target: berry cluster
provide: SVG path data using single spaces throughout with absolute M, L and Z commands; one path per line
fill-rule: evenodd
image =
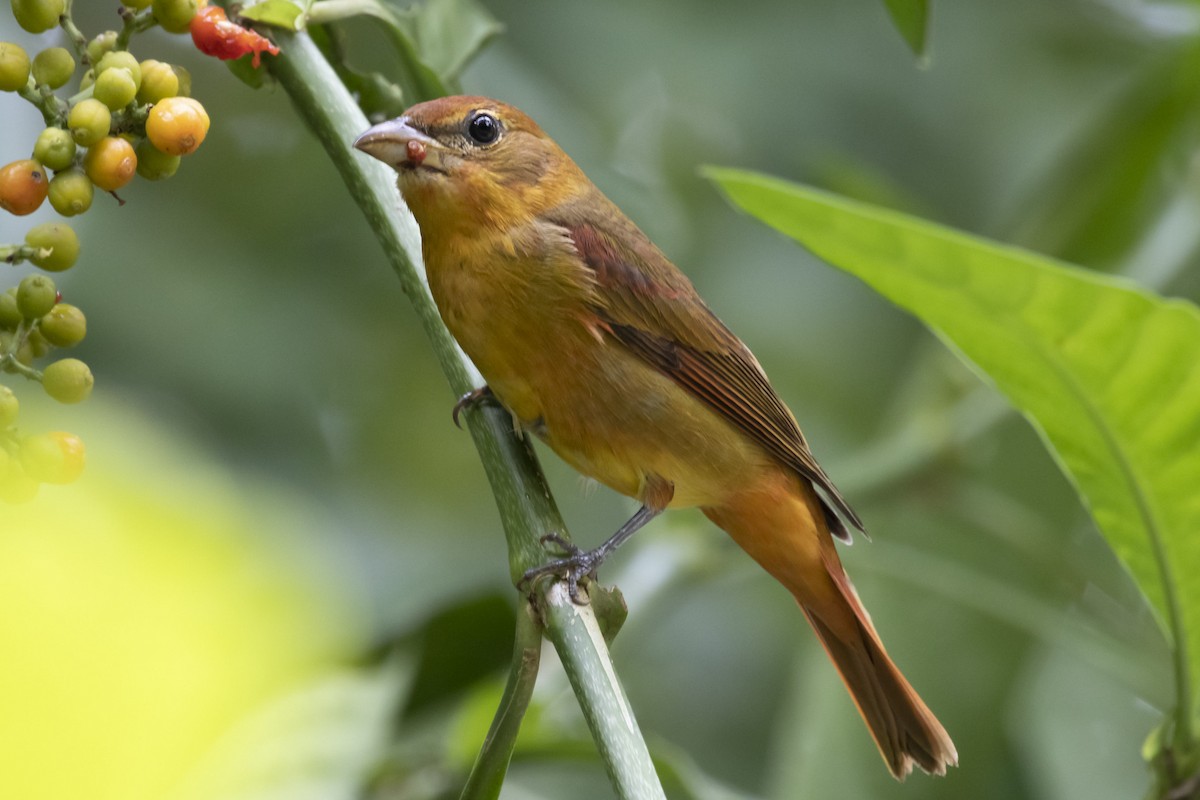
M 90 210 L 97 189 L 114 195 L 137 175 L 152 181 L 172 177 L 184 156 L 196 151 L 210 128 L 207 111 L 190 94 L 190 77 L 185 69 L 152 59 L 139 59 L 130 52 L 131 37 L 156 25 L 172 33 L 190 32 L 200 49 L 226 59 L 253 52 L 256 64 L 261 51 L 278 52 L 269 42 L 225 19 L 223 10 L 205 8 L 208 0 L 123 0 L 119 12 L 124 26 L 89 39 L 75 26 L 68 0 L 11 0 L 12 13 L 20 27 L 35 35 L 61 27 L 67 46 L 46 47 L 32 57 L 20 44 L 0 41 L 0 92 L 14 93 L 36 107 L 46 122 L 29 155 L 0 167 L 0 209 L 16 216 L 30 215 L 48 201 L 53 210 L 67 219 Z M 88 365 L 76 358 L 60 358 L 39 369 L 35 364 L 57 348 L 71 348 L 85 337 L 87 320 L 80 308 L 65 302 L 49 275 L 72 268 L 81 248 L 73 229 L 63 221 L 32 226 L 21 244 L 0 245 L 0 266 L 28 262 L 40 269 L 5 291 L 0 284 L 0 375 L 17 375 L 40 383 L 48 395 L 61 403 L 79 403 L 89 396 L 94 381 Z M 79 438 L 65 432 L 20 436 L 15 426 L 19 403 L 12 389 L 0 383 L 0 501 L 18 502 L 32 497 L 40 483 L 67 483 L 77 478 L 84 464 L 84 448 Z

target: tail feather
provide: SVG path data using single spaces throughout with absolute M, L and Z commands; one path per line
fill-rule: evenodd
M 892 774 L 901 781 L 916 766 L 929 773 L 943 776 L 947 767 L 957 765 L 957 752 L 948 734 L 888 656 L 840 561 L 818 498 L 807 483 L 785 475 L 778 482 L 730 499 L 723 506 L 703 508 L 705 513 L 794 595 L 842 678 Z
M 867 612 L 833 550 L 828 548 L 822 554 L 826 570 L 837 589 L 836 597 L 852 612 L 855 624 L 848 634 L 840 636 L 822 618 L 816 610 L 805 605 L 802 592 L 797 592 L 797 599 L 823 646 L 842 678 L 893 775 L 902 780 L 916 765 L 929 774 L 944 775 L 947 767 L 957 765 L 957 752 L 948 734 L 887 654 Z
M 930 774 L 944 775 L 947 767 L 957 765 L 957 753 L 947 733 L 887 655 L 870 624 L 860 627 L 861 636 L 857 642 L 843 642 L 809 609 L 803 610 L 842 678 L 892 774 L 902 781 L 915 765 Z

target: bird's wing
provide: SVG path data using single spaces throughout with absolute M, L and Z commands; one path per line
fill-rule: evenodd
M 613 212 L 598 219 L 564 209 L 555 223 L 564 229 L 579 257 L 596 277 L 595 309 L 603 328 L 634 353 L 714 409 L 780 461 L 820 487 L 827 501 L 824 505 L 831 532 L 849 542 L 850 534 L 830 505 L 859 530 L 864 530 L 863 524 L 813 456 L 794 417 L 774 391 L 760 365 L 746 346 L 708 309 L 688 279 L 619 211 L 605 203 Z

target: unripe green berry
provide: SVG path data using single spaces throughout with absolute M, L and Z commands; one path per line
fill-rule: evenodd
M 183 33 L 188 31 L 192 19 L 195 15 L 198 7 L 197 0 L 152 0 L 153 15 L 163 29 L 170 33 Z
M 68 115 L 68 124 L 72 136 L 78 145 L 89 147 L 104 139 L 108 135 L 111 124 L 111 113 L 108 107 L 100 101 L 93 98 L 87 98 L 77 103 L 70 111 Z
M 10 0 L 14 16 L 19 25 L 25 30 L 31 33 L 41 33 L 57 26 L 65 8 L 65 0 Z
M 144 104 L 151 104 L 166 98 L 179 95 L 180 81 L 174 69 L 168 64 L 152 59 L 148 59 L 141 62 L 142 82 L 137 94 L 137 101 Z
M 52 222 L 35 226 L 26 233 L 25 240 L 27 245 L 44 250 L 50 250 L 49 256 L 34 256 L 31 260 L 41 269 L 51 272 L 60 272 L 69 269 L 77 260 L 80 249 L 79 241 L 73 229 L 65 223 Z
M 26 341 L 34 358 L 36 359 L 44 357 L 51 349 L 51 345 L 39 331 L 34 329 L 27 336 Z
M 71 347 L 83 340 L 86 335 L 86 317 L 80 309 L 73 305 L 66 303 L 58 303 L 40 320 L 38 328 L 48 343 L 58 347 Z
M 17 287 L 12 287 L 0 295 L 0 330 L 7 329 L 14 329 L 22 322 L 24 318 L 19 309 L 16 301 Z M 4 352 L 4 348 L 0 348 L 0 353 Z
M 24 277 L 18 286 L 17 297 L 17 305 L 23 317 L 27 319 L 37 319 L 47 314 L 54 306 L 57 300 L 57 289 L 53 280 L 46 275 L 34 274 Z
M 74 58 L 69 51 L 61 47 L 52 47 L 39 52 L 34 58 L 32 64 L 32 73 L 35 79 L 36 83 L 47 86 L 51 89 L 58 89 L 67 83 L 74 73 L 76 65 Z
M 112 111 L 123 109 L 133 101 L 137 93 L 137 86 L 132 76 L 128 70 L 122 68 L 118 69 L 110 69 L 100 72 L 97 77 L 93 89 L 93 97 L 103 103 Z
M 141 70 L 138 60 L 128 51 L 115 50 L 105 54 L 95 65 L 95 68 L 98 82 L 100 76 L 107 71 L 115 69 L 122 69 L 127 70 L 134 81 L 136 87 L 140 87 L 142 77 Z
M 148 180 L 161 180 L 174 176 L 181 162 L 181 156 L 165 154 L 156 148 L 146 139 L 139 143 L 136 149 L 137 161 L 137 174 Z
M 33 358 L 32 348 L 26 339 L 18 348 L 15 355 L 17 361 L 21 364 L 28 367 L 32 366 Z
M 19 45 L 9 42 L 0 42 L 0 91 L 15 92 L 26 87 L 30 71 L 30 60 L 26 51 Z
M 54 399 L 65 404 L 72 404 L 81 402 L 89 396 L 94 385 L 94 377 L 85 362 L 72 358 L 68 358 L 53 362 L 43 370 L 43 389 Z
M 96 65 L 105 54 L 115 49 L 118 37 L 118 33 L 114 30 L 109 30 L 97 35 L 88 44 L 86 50 L 88 58 L 88 62 L 92 65 Z
M 54 127 L 49 127 L 42 130 L 35 143 L 33 154 L 34 159 L 40 162 L 46 167 L 56 172 L 67 169 L 73 162 L 76 152 L 76 144 L 70 133 L 60 128 Z
M 0 385 L 0 430 L 4 429 L 12 425 L 18 415 L 19 409 L 19 402 L 17 398 L 10 388 L 4 385 Z M 0 451 L 4 451 L 1 446 Z
M 49 185 L 48 199 L 54 209 L 62 216 L 69 217 L 84 213 L 90 208 L 94 197 L 94 186 L 91 181 L 81 169 L 73 168 L 56 174 Z

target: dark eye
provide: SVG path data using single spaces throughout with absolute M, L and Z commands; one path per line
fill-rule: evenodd
M 485 145 L 493 143 L 500 136 L 500 123 L 494 116 L 486 112 L 480 112 L 471 117 L 467 125 L 467 133 L 475 143 Z

